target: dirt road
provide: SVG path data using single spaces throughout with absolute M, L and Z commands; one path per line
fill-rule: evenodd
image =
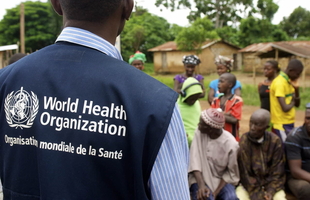
M 247 132 L 249 129 L 249 121 L 251 114 L 256 110 L 260 108 L 255 106 L 250 106 L 244 105 L 242 108 L 242 118 L 240 122 L 240 134 Z M 297 112 L 296 110 L 295 124 L 295 128 L 296 126 L 300 126 L 303 124 L 304 120 L 304 111 L 303 111 L 298 110 Z M 206 101 L 200 101 L 202 109 L 206 109 L 210 107 L 208 102 Z

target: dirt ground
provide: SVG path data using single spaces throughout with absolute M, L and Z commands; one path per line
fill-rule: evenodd
M 240 122 L 240 135 L 248 131 L 249 129 L 249 121 L 251 114 L 256 110 L 260 108 L 256 106 L 251 106 L 243 105 L 242 110 L 242 118 Z M 300 126 L 303 124 L 304 120 L 304 116 L 305 112 L 304 111 L 296 110 L 295 125 L 296 126 Z M 202 109 L 206 109 L 210 107 L 208 102 L 206 101 L 200 101 Z

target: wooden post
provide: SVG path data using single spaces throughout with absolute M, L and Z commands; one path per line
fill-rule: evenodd
M 24 9 L 24 5 L 22 2 L 20 5 L 20 41 L 21 49 L 21 53 L 25 53 L 25 36 L 24 38 L 25 34 L 25 24 Z
M 276 50 L 275 55 L 275 59 L 278 63 L 279 52 L 278 49 L 274 49 Z
M 254 66 L 253 69 L 253 76 L 254 86 L 256 86 L 256 63 L 252 66 Z
M 304 69 L 302 73 L 302 80 L 303 84 L 302 85 L 303 91 L 305 91 L 306 85 L 306 69 L 307 71 L 306 62 L 306 58 L 303 58 L 303 61 Z

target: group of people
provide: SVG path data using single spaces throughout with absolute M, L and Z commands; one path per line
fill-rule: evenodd
M 198 56 L 190 55 L 183 58 L 185 70 L 184 74 L 176 75 L 174 79 L 175 84 L 174 88 L 179 94 L 178 102 L 189 143 L 190 152 L 189 175 L 189 182 L 191 199 L 238 199 L 242 200 L 271 199 L 279 200 L 286 199 L 285 189 L 289 190 L 299 199 L 309 199 L 310 184 L 308 177 L 310 173 L 309 163 L 310 155 L 306 152 L 310 145 L 310 103 L 306 105 L 305 121 L 304 125 L 293 130 L 295 118 L 295 107 L 299 107 L 300 101 L 297 81 L 303 70 L 303 64 L 298 60 L 292 59 L 285 70 L 281 71 L 276 61 L 272 60 L 266 62 L 263 71 L 267 79 L 258 85 L 258 90 L 261 102 L 261 108 L 253 112 L 250 119 L 249 130 L 239 139 L 238 128 L 241 117 L 242 109 L 241 85 L 231 73 L 232 60 L 222 56 L 218 56 L 215 62 L 219 79 L 210 82 L 208 97 L 210 108 L 202 111 L 198 101 L 205 93 L 202 76 L 195 74 L 195 68 L 200 62 Z
M 224 57 L 218 57 L 216 62 L 219 79 L 212 83 L 208 95 L 210 108 L 202 111 L 198 99 L 205 96 L 204 76 L 195 74 L 195 66 L 201 62 L 196 55 L 184 56 L 183 61 L 187 73 L 175 77 L 175 91 L 140 71 L 146 59 L 141 52 L 136 52 L 126 64 L 115 46 L 116 37 L 120 34 L 134 7 L 134 0 L 51 0 L 54 10 L 64 18 L 64 27 L 54 44 L 26 56 L 0 70 L 0 174 L 4 198 L 17 200 L 24 199 L 131 199 L 176 200 L 201 199 L 285 199 L 284 187 L 285 179 L 285 154 L 290 172 L 287 183 L 294 194 L 300 199 L 305 199 L 309 191 L 309 166 L 310 104 L 306 108 L 305 124 L 291 132 L 285 139 L 265 130 L 270 126 L 270 113 L 264 109 L 259 109 L 252 114 L 248 133 L 244 133 L 239 140 L 239 124 L 242 104 L 241 85 L 231 72 L 232 60 Z M 300 104 L 296 79 L 303 69 L 297 61 L 291 61 L 287 69 L 272 80 L 270 91 L 271 113 L 271 124 L 281 137 L 293 122 L 273 120 L 273 95 L 278 101 L 278 107 L 290 117 L 294 115 L 292 108 Z M 273 93 L 272 87 L 279 88 L 280 83 L 286 84 L 283 91 Z
M 236 78 L 234 74 L 230 73 L 233 65 L 233 60 L 223 56 L 218 56 L 215 61 L 219 78 L 210 82 L 208 94 L 208 102 L 212 108 L 219 108 L 223 111 L 225 118 L 225 122 L 224 129 L 233 134 L 237 141 L 239 141 L 239 122 L 241 119 L 243 101 L 241 97 L 241 83 Z M 195 73 L 196 66 L 200 63 L 200 59 L 195 55 L 188 55 L 183 57 L 183 62 L 185 71 L 183 74 L 179 74 L 174 77 L 174 90 L 180 94 L 178 101 L 188 140 L 190 145 L 196 128 L 199 121 L 199 117 L 201 112 L 201 107 L 198 101 L 199 99 L 204 97 L 206 92 L 204 84 L 204 76 Z

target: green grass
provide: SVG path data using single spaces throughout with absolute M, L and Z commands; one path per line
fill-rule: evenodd
M 143 71 L 148 74 L 150 75 L 154 74 L 154 67 L 153 63 L 144 63 L 144 70 Z
M 257 85 L 249 84 L 242 84 L 241 82 L 242 86 L 242 97 L 245 105 L 260 106 L 259 94 L 258 93 Z M 173 79 L 175 75 L 156 75 L 154 74 L 153 65 L 152 63 L 146 63 L 144 71 L 159 81 L 171 88 L 173 88 L 174 83 Z M 300 94 L 301 102 L 300 107 L 296 109 L 299 110 L 305 110 L 305 107 L 306 103 L 310 102 L 310 88 L 300 88 Z M 206 96 L 201 100 L 207 100 L 207 96 L 209 88 L 209 82 L 219 77 L 215 74 L 210 74 L 212 75 L 207 75 L 203 76 L 205 77 L 204 85 L 206 89 Z
M 242 84 L 242 88 L 241 93 L 244 104 L 245 105 L 260 106 L 260 101 L 257 86 L 252 85 L 248 84 L 244 84 L 240 83 Z
M 300 88 L 300 95 L 301 103 L 299 108 L 296 109 L 301 110 L 305 110 L 305 105 L 308 103 L 310 103 L 310 89 L 309 87 L 304 89 L 302 88 Z

